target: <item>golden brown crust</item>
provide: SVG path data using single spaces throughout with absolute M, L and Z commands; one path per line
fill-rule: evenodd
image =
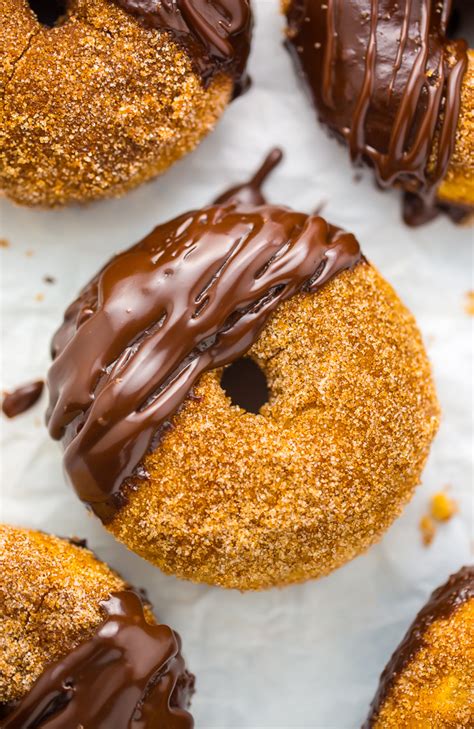
M 370 265 L 362 264 L 352 271 L 341 274 L 316 295 L 297 295 L 279 308 L 250 352 L 267 374 L 272 399 L 257 416 L 231 405 L 220 386 L 220 371 L 203 375 L 196 391 L 200 401 L 188 400 L 158 449 L 144 460 L 150 478 L 136 483 L 137 488 L 109 526 L 117 538 L 164 570 L 185 578 L 241 589 L 259 589 L 324 575 L 360 553 L 377 540 L 401 510 L 417 485 L 438 421 L 439 411 L 427 359 L 416 324 L 390 287 Z
M 432 624 L 423 636 L 423 646 L 399 675 L 378 716 L 373 729 L 399 729 L 405 727 L 443 729 L 461 729 L 461 727 L 472 727 L 474 723 L 474 695 L 473 691 L 474 679 L 474 600 L 470 600 L 447 618 L 439 619 Z
M 474 206 L 474 50 L 468 50 L 468 66 L 463 79 L 460 112 L 456 133 L 455 146 L 446 175 L 438 190 L 438 196 L 442 201 L 470 206 Z
M 0 186 L 10 198 L 22 204 L 49 206 L 118 195 L 160 173 L 193 148 L 212 128 L 230 99 L 233 84 L 229 77 L 218 75 L 206 90 L 191 67 L 191 60 L 166 32 L 144 29 L 135 19 L 107 0 L 76 0 L 70 4 L 66 18 L 56 28 L 48 29 L 38 23 L 24 0 L 0 0 L 1 18 L 11 16 L 1 57 L 3 72 L 3 109 L 0 121 Z
M 17 0 L 12 4 L 11 0 L 0 0 L 1 31 L 0 36 L 0 100 L 4 90 L 14 72 L 15 65 L 28 48 L 31 38 L 37 30 L 37 21 L 26 0 Z
M 0 704 L 18 699 L 26 694 L 48 663 L 57 659 L 91 635 L 105 617 L 98 603 L 107 598 L 110 592 L 123 589 L 126 583 L 106 565 L 101 562 L 87 549 L 72 545 L 66 540 L 38 532 L 0 524 Z

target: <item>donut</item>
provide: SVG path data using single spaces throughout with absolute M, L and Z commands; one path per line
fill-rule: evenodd
M 474 567 L 462 568 L 433 593 L 429 601 L 419 613 L 382 674 L 378 690 L 363 729 L 399 729 L 403 727 L 435 727 L 439 729 L 457 729 L 474 726 L 474 653 Z
M 116 729 L 151 728 L 158 725 L 172 729 L 193 729 L 193 719 L 187 710 L 194 685 L 194 678 L 185 668 L 179 636 L 168 627 L 157 623 L 147 601 L 123 581 L 121 577 L 93 555 L 80 540 L 68 540 L 31 530 L 0 524 L 0 634 L 2 649 L 0 656 L 0 725 L 2 729 L 97 727 L 112 727 Z
M 398 187 L 403 190 L 403 212 L 405 223 L 418 225 L 431 219 L 442 209 L 456 221 L 465 220 L 474 210 L 474 54 L 463 40 L 453 40 L 446 35 L 452 6 L 450 0 L 351 0 L 345 3 L 334 0 L 282 0 L 287 19 L 286 44 L 314 104 L 320 120 L 334 136 L 348 146 L 353 164 L 367 163 L 372 168 L 378 185 L 383 188 Z
M 48 374 L 49 402 L 47 418 L 50 435 L 63 443 L 65 474 L 77 493 L 120 541 L 162 570 L 184 578 L 244 590 L 282 585 L 326 574 L 373 544 L 398 514 L 418 482 L 438 421 L 438 407 L 428 361 L 415 322 L 388 284 L 362 256 L 356 238 L 315 215 L 308 215 L 280 206 L 247 202 L 259 196 L 261 170 L 249 183 L 236 186 L 216 204 L 186 213 L 155 228 L 146 238 L 105 265 L 68 308 L 52 343 L 53 362 Z M 224 390 L 220 378 L 243 360 L 251 361 L 266 379 L 270 399 L 254 412 L 246 410 Z M 274 152 L 263 165 L 265 174 L 278 161 Z
M 31 0 L 0 0 L 2 31 L 0 42 L 0 189 L 14 201 L 25 205 L 52 206 L 116 196 L 165 171 L 171 164 L 193 149 L 216 123 L 230 100 L 249 85 L 244 71 L 249 52 L 252 23 L 250 0 L 175 0 L 166 3 L 153 0 L 58 0 L 57 4 Z M 47 15 L 56 6 L 64 10 L 58 17 Z

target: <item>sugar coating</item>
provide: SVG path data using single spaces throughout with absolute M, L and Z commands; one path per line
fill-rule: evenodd
M 468 66 L 462 82 L 460 112 L 456 132 L 454 149 L 448 167 L 446 174 L 437 191 L 438 196 L 441 200 L 470 206 L 474 205 L 474 50 L 468 50 Z
M 448 619 L 437 619 L 424 634 L 422 647 L 405 667 L 395 682 L 379 713 L 373 729 L 399 729 L 403 727 L 430 729 L 457 729 L 474 726 L 474 599 L 459 607 Z
M 0 524 L 0 717 L 2 703 L 17 700 L 26 694 L 48 664 L 66 654 L 74 647 L 91 637 L 98 625 L 103 622 L 104 615 L 98 603 L 114 591 L 124 589 L 125 585 L 122 579 L 88 550 L 71 544 L 66 540 L 38 532 Z
M 165 571 L 192 580 L 245 590 L 282 585 L 324 575 L 364 551 L 381 536 L 414 492 L 438 424 L 439 410 L 427 357 L 413 317 L 373 267 L 363 262 L 350 272 L 344 272 L 315 295 L 299 294 L 280 306 L 249 353 L 265 371 L 272 397 L 256 416 L 232 405 L 220 385 L 221 370 L 204 374 L 193 392 L 199 399 L 188 399 L 157 449 L 143 460 L 150 477 L 135 481 L 127 503 L 107 526 L 120 541 Z
M 0 43 L 0 97 L 2 101 L 0 120 L 0 187 L 10 198 L 22 204 L 48 206 L 118 195 L 162 172 L 194 147 L 211 130 L 230 99 L 234 82 L 227 76 L 217 76 L 206 90 L 193 70 L 190 57 L 173 39 L 170 33 L 146 29 L 135 19 L 108 0 L 72 0 L 62 21 L 54 29 L 41 26 L 26 0 L 0 0 L 0 15 L 5 22 Z

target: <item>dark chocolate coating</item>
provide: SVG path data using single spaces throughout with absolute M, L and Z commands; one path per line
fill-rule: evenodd
M 329 225 L 325 220 L 272 205 L 252 206 L 231 202 L 188 213 L 158 227 L 140 243 L 111 260 L 66 311 L 64 323 L 53 339 L 53 362 L 48 377 L 50 404 L 47 416 L 51 437 L 63 440 L 65 472 L 81 499 L 106 521 L 121 503 L 122 487 L 149 449 L 156 447 L 159 438 L 204 372 L 221 367 L 243 356 L 257 339 L 269 316 L 281 302 L 301 291 L 314 293 L 337 273 L 356 264 L 362 255 L 355 237 Z
M 474 598 L 474 567 L 466 566 L 450 577 L 446 583 L 433 592 L 428 602 L 418 614 L 381 675 L 378 690 L 371 704 L 369 716 L 361 729 L 371 729 L 375 724 L 377 717 L 389 694 L 397 678 L 424 644 L 424 635 L 427 630 L 435 621 L 448 618 L 461 606 L 468 601 Z
M 28 693 L 14 708 L 0 724 L 1 729 L 60 729 L 108 727 L 115 729 L 154 729 L 159 726 L 168 729 L 192 729 L 194 721 L 186 709 L 193 691 L 194 679 L 186 670 L 180 651 L 180 637 L 165 625 L 151 625 L 146 621 L 140 597 L 132 591 L 123 591 L 112 595 L 102 605 L 107 615 L 106 619 L 91 638 L 80 644 L 64 657 L 47 667 Z
M 252 15 L 249 0 L 161 0 L 114 0 L 118 5 L 136 17 L 147 27 L 170 31 L 177 40 L 185 45 L 191 56 L 194 65 L 206 86 L 217 73 L 223 72 L 233 77 L 236 95 L 248 87 L 248 80 L 245 75 L 245 68 L 250 50 L 250 42 L 252 30 Z
M 337 137 L 347 143 L 353 163 L 368 162 L 373 168 L 380 187 L 401 186 L 407 193 L 404 212 L 406 222 L 415 225 L 430 219 L 436 212 L 436 190 L 446 172 L 454 147 L 456 128 L 459 113 L 462 78 L 467 66 L 467 45 L 464 40 L 448 41 L 445 35 L 451 8 L 450 0 L 324 0 L 291 0 L 288 12 L 288 46 L 300 73 L 308 86 L 320 119 Z

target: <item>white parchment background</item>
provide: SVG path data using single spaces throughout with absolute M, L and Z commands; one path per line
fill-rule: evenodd
M 181 632 L 188 664 L 197 675 L 197 692 L 192 706 L 198 728 L 335 729 L 358 728 L 365 716 L 381 669 L 429 592 L 470 559 L 473 472 L 471 414 L 473 396 L 472 319 L 464 312 L 464 296 L 472 285 L 472 230 L 460 229 L 442 219 L 415 231 L 401 224 L 398 194 L 377 192 L 369 175 L 357 183 L 344 150 L 328 138 L 314 121 L 313 113 L 296 82 L 290 59 L 281 44 L 282 23 L 276 1 L 256 0 L 257 23 L 251 62 L 252 90 L 232 104 L 213 135 L 163 177 L 121 199 L 58 211 L 38 211 L 19 208 L 3 200 L 0 205 L 1 233 L 11 244 L 2 251 L 2 388 L 8 388 L 45 374 L 49 359 L 49 341 L 67 302 L 110 255 L 137 241 L 157 223 L 194 206 L 204 205 L 231 183 L 242 180 L 252 172 L 271 145 L 282 145 L 287 157 L 267 186 L 269 199 L 309 211 L 324 200 L 326 217 L 357 234 L 367 257 L 377 265 L 417 316 L 433 364 L 444 417 L 421 485 L 411 504 L 379 545 L 323 581 L 257 594 L 246 594 L 182 582 L 163 574 L 117 544 L 87 512 L 63 483 L 59 445 L 49 440 L 43 422 L 46 397 L 31 411 L 10 422 L 2 417 L 2 520 L 54 532 L 86 536 L 91 547 L 137 585 L 146 587 L 161 619 Z M 431 494 L 448 484 L 460 507 L 460 514 L 440 529 L 430 549 L 421 546 L 418 524 Z M 57 279 L 50 286 L 41 280 L 47 273 Z

